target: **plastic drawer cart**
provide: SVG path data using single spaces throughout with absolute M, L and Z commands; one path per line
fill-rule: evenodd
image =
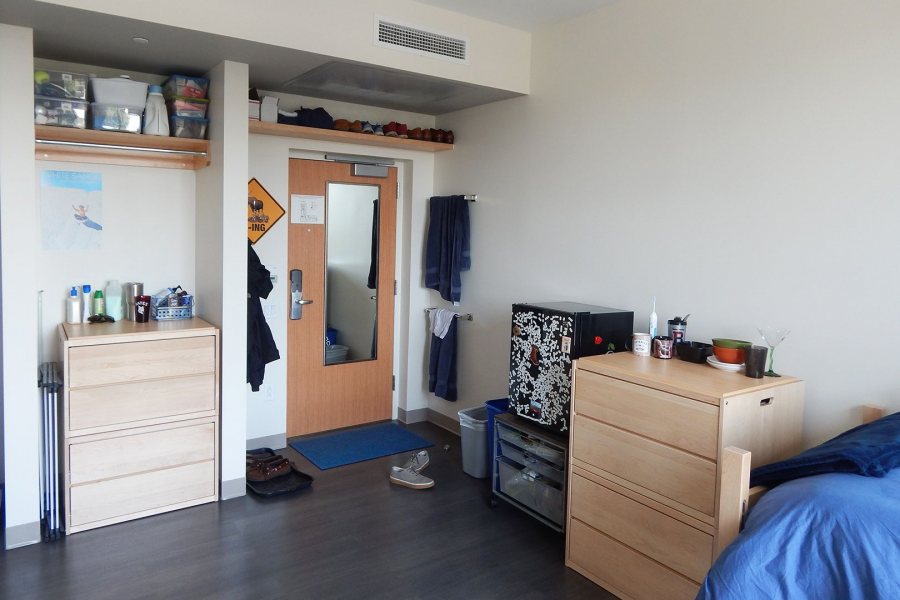
M 493 444 L 494 456 L 492 467 L 492 506 L 499 499 L 512 504 L 557 531 L 564 532 L 567 483 L 566 472 L 568 449 L 567 439 L 509 413 L 495 415 Z

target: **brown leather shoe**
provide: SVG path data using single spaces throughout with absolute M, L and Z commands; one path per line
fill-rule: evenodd
M 350 131 L 350 122 L 346 119 L 336 119 L 334 122 L 334 129 L 341 131 Z
M 349 131 L 358 133 L 362 133 L 363 128 L 362 126 L 362 122 L 358 120 L 356 120 L 351 123 L 350 122 Z
M 408 135 L 409 139 L 422 140 L 423 133 L 421 128 L 417 127 L 408 131 Z
M 253 466 L 248 466 L 246 473 L 247 481 L 256 482 L 266 481 L 286 474 L 291 471 L 292 466 L 289 460 L 279 456 L 280 460 L 265 462 L 260 462 Z
M 425 141 L 432 141 L 433 130 L 428 128 L 423 128 L 422 133 L 422 140 Z
M 438 129 L 432 129 L 432 141 L 440 143 L 445 143 L 445 134 L 444 130 Z
M 454 144 L 455 138 L 452 130 L 448 130 L 445 135 L 445 143 L 452 144 Z

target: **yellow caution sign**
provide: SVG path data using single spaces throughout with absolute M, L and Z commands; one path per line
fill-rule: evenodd
M 272 228 L 285 213 L 283 208 L 254 177 L 248 184 L 248 237 L 251 243 L 255 244 L 265 233 Z

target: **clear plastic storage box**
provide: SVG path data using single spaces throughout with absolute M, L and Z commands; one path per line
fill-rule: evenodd
M 170 116 L 170 132 L 172 136 L 182 138 L 205 139 L 208 119 L 191 117 Z
M 523 468 L 499 458 L 499 488 L 505 494 L 555 523 L 562 523 L 564 514 L 564 496 L 562 490 L 555 483 L 548 480 L 527 467 Z
M 85 129 L 88 103 L 83 101 L 40 96 L 34 96 L 34 124 L 61 126 Z
M 61 99 L 64 98 L 85 101 L 87 96 L 89 76 L 75 73 L 45 69 L 34 69 L 34 95 Z
M 142 108 L 99 103 L 96 102 L 91 104 L 91 128 L 97 130 L 124 131 L 122 132 L 140 133 L 143 110 Z
M 176 97 L 166 102 L 169 116 L 201 118 L 205 118 L 209 102 L 209 100 L 198 98 Z
M 100 104 L 131 107 L 144 107 L 147 99 L 148 83 L 136 81 L 126 77 L 100 78 L 90 78 L 93 97 L 93 101 Z
M 207 94 L 209 80 L 202 77 L 196 77 L 184 75 L 171 75 L 163 84 L 165 99 L 171 99 L 176 97 L 199 98 L 205 98 Z

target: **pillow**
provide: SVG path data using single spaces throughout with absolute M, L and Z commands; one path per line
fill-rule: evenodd
M 750 486 L 762 485 L 772 487 L 790 480 L 819 474 L 841 472 L 876 477 L 882 477 L 893 468 L 900 467 L 900 412 L 899 412 L 847 431 L 819 445 L 809 449 L 791 458 L 759 467 L 751 471 Z

